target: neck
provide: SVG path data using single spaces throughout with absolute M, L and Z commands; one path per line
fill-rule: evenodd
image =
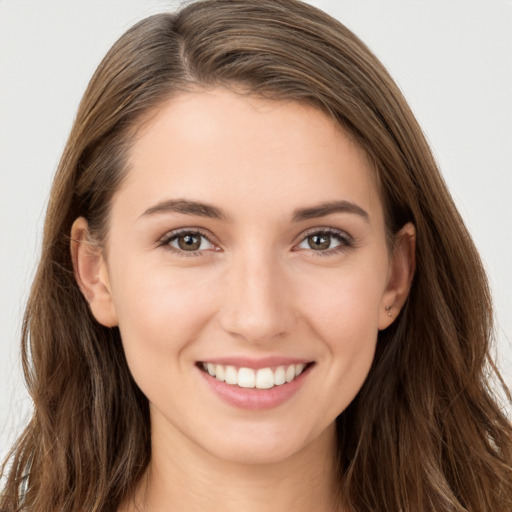
M 134 496 L 121 507 L 119 512 L 162 512 L 170 510 L 174 512 L 191 512 L 209 510 L 221 510 L 225 512 L 252 512 L 264 510 L 270 512 L 289 510 L 296 512 L 332 512 L 336 510 L 336 497 L 337 493 L 336 468 L 335 426 L 331 425 L 319 438 L 285 460 L 264 464 L 241 464 L 220 459 L 189 445 L 188 440 L 182 438 L 180 442 L 165 442 L 153 434 L 152 458 L 147 471 Z

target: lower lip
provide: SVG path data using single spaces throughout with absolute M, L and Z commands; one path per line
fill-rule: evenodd
M 274 408 L 284 403 L 297 393 L 308 376 L 311 370 L 313 365 L 308 365 L 302 373 L 291 382 L 268 389 L 244 388 L 234 385 L 227 384 L 218 380 L 202 370 L 198 369 L 204 380 L 213 392 L 223 400 L 229 404 L 238 408 L 252 410 L 262 410 Z

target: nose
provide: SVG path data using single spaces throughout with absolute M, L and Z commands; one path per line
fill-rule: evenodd
M 222 328 L 231 335 L 255 344 L 263 345 L 282 337 L 291 332 L 295 317 L 292 301 L 292 291 L 282 265 L 271 255 L 265 255 L 254 253 L 238 258 L 231 266 L 225 287 L 225 300 L 220 313 Z

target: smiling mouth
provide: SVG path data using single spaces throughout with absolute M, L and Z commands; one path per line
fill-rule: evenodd
M 298 377 L 314 363 L 312 362 L 306 364 L 302 363 L 298 364 L 282 365 L 275 367 L 271 367 L 261 368 L 256 370 L 251 368 L 243 367 L 238 368 L 234 366 L 218 364 L 206 362 L 199 362 L 198 368 L 221 382 L 242 388 L 270 389 L 277 386 L 281 386 L 294 381 Z

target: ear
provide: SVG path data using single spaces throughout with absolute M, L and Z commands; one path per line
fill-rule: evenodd
M 383 295 L 379 320 L 379 330 L 383 330 L 393 323 L 394 319 L 398 316 L 408 296 L 413 278 L 415 269 L 416 232 L 415 227 L 412 223 L 407 223 L 403 227 L 396 235 L 393 250 L 392 258 L 390 262 L 387 287 Z
M 104 250 L 90 235 L 87 221 L 82 217 L 78 217 L 72 225 L 70 246 L 75 278 L 81 291 L 88 303 L 93 315 L 99 323 L 107 327 L 112 327 L 118 325 L 116 310 L 113 302 L 107 266 L 104 256 Z

